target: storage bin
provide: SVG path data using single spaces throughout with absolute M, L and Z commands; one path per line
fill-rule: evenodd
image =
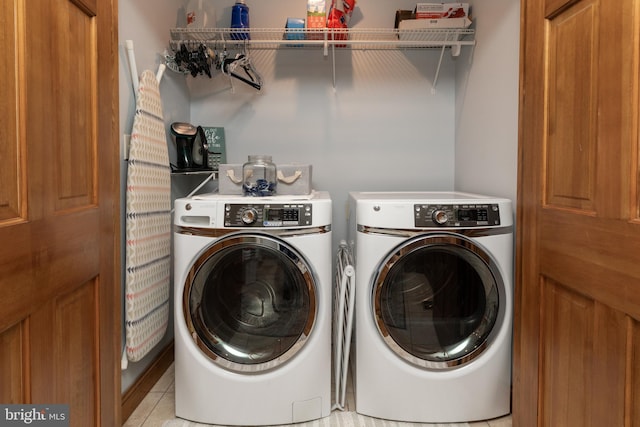
M 278 180 L 277 195 L 306 195 L 312 193 L 312 165 L 308 164 L 285 164 L 283 165 L 278 165 Z
M 218 188 L 219 194 L 228 195 L 243 195 L 242 184 L 243 181 L 242 176 L 242 164 L 219 164 L 219 184 Z
M 276 196 L 285 195 L 304 195 L 311 194 L 312 190 L 312 165 L 308 164 L 284 164 L 277 165 L 278 177 L 278 183 Z M 242 168 L 243 164 L 219 164 L 219 194 L 226 195 L 243 195 L 242 183 L 243 181 Z

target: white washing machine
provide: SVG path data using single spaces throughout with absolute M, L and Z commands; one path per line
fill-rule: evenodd
M 208 195 L 176 200 L 174 222 L 175 299 L 175 404 L 178 417 L 202 423 L 229 425 L 265 425 L 297 423 L 329 416 L 331 408 L 331 200 L 327 192 L 316 192 L 309 196 L 281 196 L 262 198 Z
M 439 423 L 462 422 L 490 419 L 508 414 L 510 409 L 513 279 L 513 220 L 510 200 L 463 193 L 428 192 L 362 193 L 350 193 L 349 230 L 354 252 L 356 272 L 355 388 L 357 413 L 397 421 Z

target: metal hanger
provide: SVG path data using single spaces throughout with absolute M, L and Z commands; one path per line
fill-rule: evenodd
M 239 53 L 233 58 L 224 58 L 222 62 L 222 72 L 242 82 L 251 86 L 257 90 L 261 90 L 262 84 L 262 78 L 251 62 L 247 53 L 246 47 L 246 43 L 245 41 L 244 53 Z M 239 68 L 243 70 L 247 77 L 240 75 L 235 71 Z M 233 83 L 230 79 L 231 83 L 233 89 Z

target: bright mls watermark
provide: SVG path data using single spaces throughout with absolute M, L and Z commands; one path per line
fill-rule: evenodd
M 0 427 L 32 426 L 39 427 L 69 427 L 69 405 L 51 404 L 52 405 L 18 404 L 10 405 L 0 404 Z

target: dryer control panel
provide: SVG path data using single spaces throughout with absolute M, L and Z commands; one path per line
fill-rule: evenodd
M 240 204 L 225 204 L 225 218 L 224 223 L 225 227 L 262 227 L 266 228 L 273 227 L 308 226 L 312 224 L 312 205 L 303 203 L 275 204 L 261 204 L 244 203 Z
M 496 226 L 500 225 L 500 214 L 498 204 L 414 204 L 414 210 L 415 228 L 434 227 L 465 227 Z

